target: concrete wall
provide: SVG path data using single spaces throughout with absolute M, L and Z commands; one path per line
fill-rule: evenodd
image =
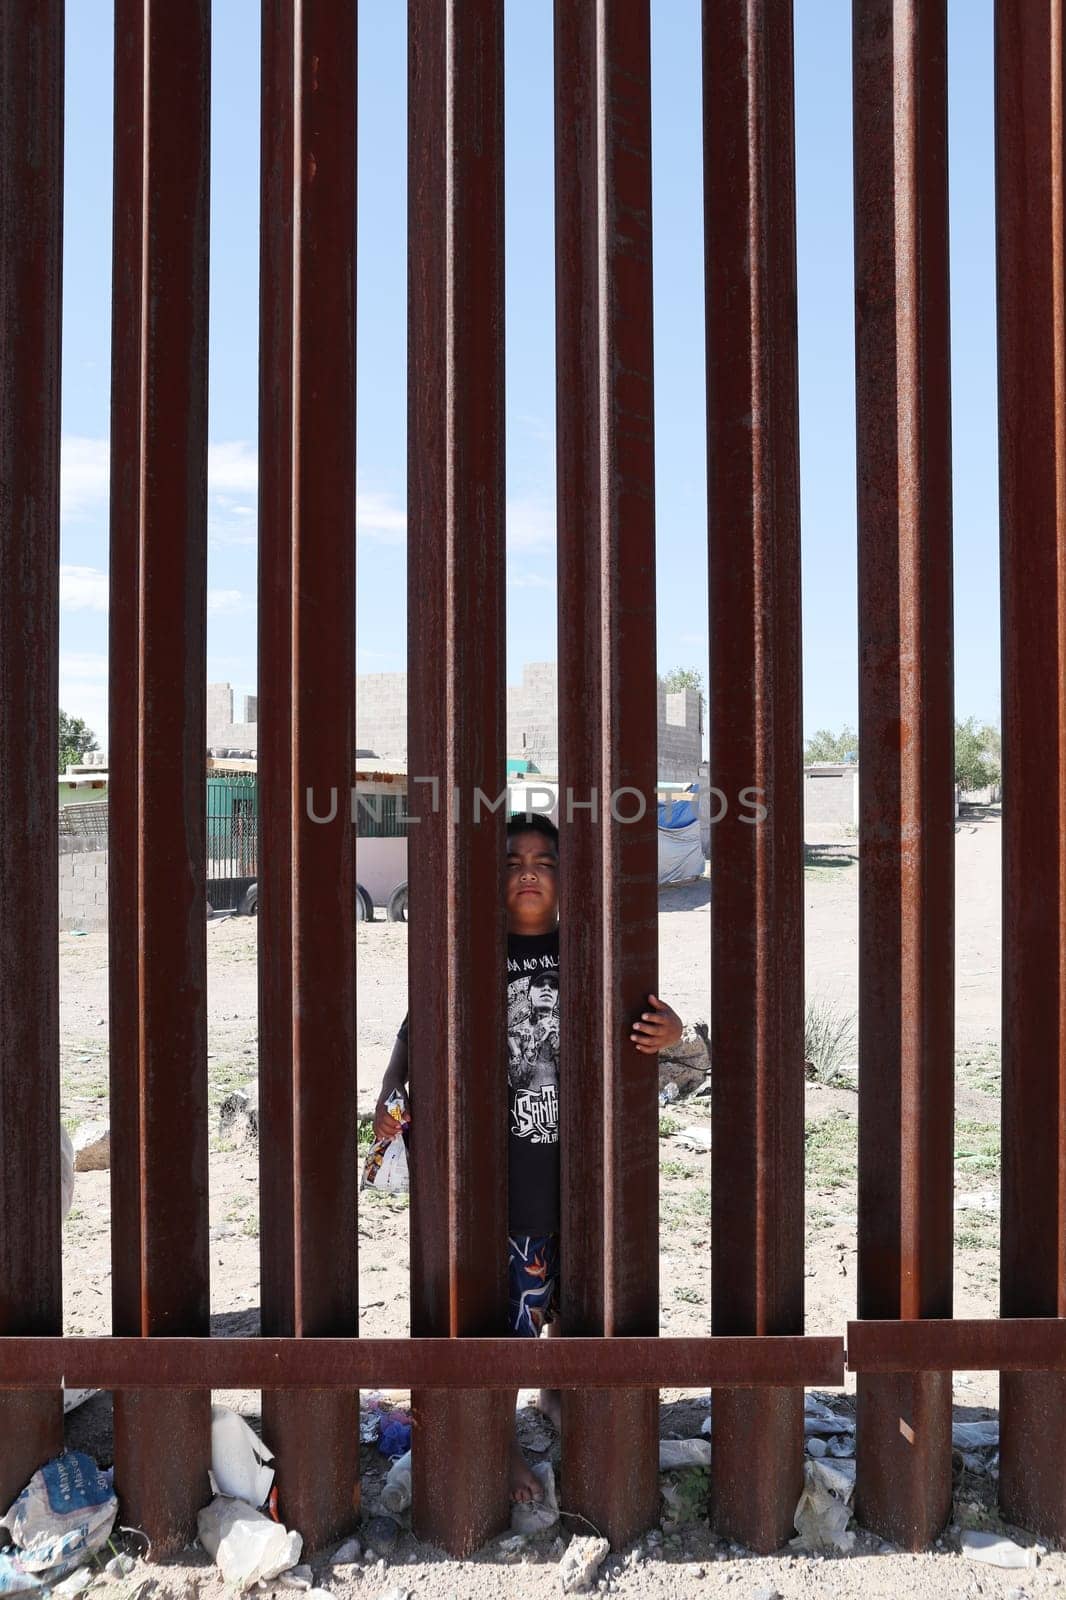
M 226 749 L 258 751 L 258 701 L 256 696 L 242 696 L 243 721 L 234 722 L 234 691 L 229 683 L 207 684 L 207 732 L 206 745 L 209 750 Z
M 381 758 L 395 761 L 402 767 L 406 762 L 407 740 L 407 673 L 376 673 L 358 675 L 356 682 L 356 743 L 358 747 L 372 750 Z
M 223 748 L 257 752 L 258 746 L 258 722 L 246 722 L 244 723 L 232 723 L 220 732 L 219 736 L 209 742 L 208 748 Z
M 229 683 L 207 684 L 207 746 L 226 745 L 231 743 L 226 734 L 233 723 L 233 689 Z
M 858 824 L 858 765 L 818 765 L 804 768 L 804 835 L 809 842 L 846 836 Z
M 530 758 L 545 772 L 558 772 L 558 721 L 557 717 L 558 671 L 556 662 L 526 664 L 520 685 L 507 686 L 508 756 Z M 668 694 L 660 679 L 657 685 L 658 717 L 658 745 L 657 778 L 662 781 L 689 781 L 695 778 L 702 756 L 701 696 L 691 689 Z
M 542 771 L 554 773 L 558 771 L 557 662 L 526 663 L 520 684 L 507 686 L 507 756 L 531 759 Z M 397 673 L 359 674 L 356 684 L 356 745 L 405 767 L 407 759 L 407 674 Z M 695 776 L 702 757 L 702 723 L 700 695 L 692 689 L 668 694 L 660 680 L 658 687 L 658 779 L 665 781 L 689 781 Z M 208 685 L 208 748 L 258 749 L 258 728 L 250 718 L 257 705 L 255 697 L 245 697 L 246 723 L 232 723 L 233 695 L 230 684 Z
M 523 668 L 521 683 L 507 687 L 507 755 L 529 759 L 544 772 L 558 771 L 557 664 L 550 662 L 526 664 Z
M 702 751 L 702 725 L 701 696 L 697 691 L 689 689 L 668 693 L 660 679 L 658 685 L 658 778 L 662 781 L 686 781 L 694 779 L 701 763 Z
M 107 850 L 86 851 L 75 849 L 61 852 L 59 864 L 59 925 L 61 930 L 82 929 L 105 925 L 107 920 Z

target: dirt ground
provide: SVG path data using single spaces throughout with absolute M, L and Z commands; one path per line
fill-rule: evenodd
M 601 1573 L 601 1589 L 650 1597 L 711 1593 L 849 1596 L 1036 1593 L 1059 1585 L 1066 1573 L 1063 1555 L 1045 1553 L 1036 1568 L 1001 1572 L 958 1554 L 958 1528 L 997 1528 L 994 1451 L 957 1460 L 956 1508 L 944 1549 L 915 1558 L 891 1551 L 861 1531 L 851 1556 L 822 1556 L 791 1551 L 760 1560 L 714 1539 L 703 1521 L 672 1530 L 610 1560 Z M 994 1316 L 997 1307 L 1000 825 L 995 812 L 962 818 L 957 835 L 957 1167 L 955 1305 L 957 1316 Z M 256 1147 L 220 1136 L 217 1109 L 224 1097 L 253 1078 L 256 1064 L 256 922 L 234 918 L 209 923 L 212 1303 L 216 1333 L 257 1332 L 259 1260 Z M 809 1333 L 840 1333 L 855 1309 L 856 1131 L 854 1048 L 824 1082 L 810 1082 L 807 1094 L 806 1302 Z M 660 1124 L 661 1224 L 661 1332 L 676 1335 L 708 1331 L 710 1284 L 709 1152 L 685 1140 L 686 1129 L 710 1129 L 707 1099 L 689 1098 L 664 1109 Z M 404 1534 L 385 1564 L 372 1555 L 344 1571 L 316 1562 L 316 1580 L 339 1594 L 438 1597 L 538 1596 L 559 1593 L 556 1533 L 511 1550 L 495 1540 L 471 1562 L 454 1565 Z M 857 992 L 857 866 L 854 840 L 810 848 L 805 876 L 807 1000 L 842 1021 L 855 1011 Z M 107 942 L 103 932 L 61 935 L 63 1114 L 69 1128 L 107 1115 Z M 359 1111 L 370 1112 L 406 1000 L 406 926 L 377 921 L 359 926 Z M 407 1197 L 364 1196 L 359 1218 L 361 1332 L 371 1337 L 409 1332 Z M 108 1173 L 80 1173 L 65 1233 L 65 1328 L 70 1334 L 108 1331 L 110 1302 Z M 659 920 L 661 991 L 688 1022 L 708 1017 L 709 882 L 662 890 Z M 68 1440 L 109 1461 L 110 1400 L 99 1395 L 68 1418 Z M 996 1417 L 997 1381 L 988 1374 L 957 1374 L 955 1381 L 956 1422 Z M 670 1391 L 662 1395 L 662 1436 L 697 1436 L 710 1407 L 707 1396 Z M 219 1580 L 201 1552 L 190 1551 L 177 1568 L 150 1571 L 174 1595 L 210 1593 Z M 529 1407 L 519 1417 L 531 1459 L 559 1459 L 558 1440 Z M 386 1463 L 371 1444 L 363 1447 L 365 1518 L 374 1515 Z M 258 1395 L 222 1394 L 216 1400 L 237 1406 L 258 1426 Z M 853 1378 L 844 1394 L 824 1397 L 846 1414 L 853 1408 Z M 143 1564 L 122 1586 L 145 1600 Z

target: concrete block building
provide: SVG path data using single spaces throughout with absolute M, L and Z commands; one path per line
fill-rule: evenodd
M 856 832 L 859 817 L 858 764 L 817 763 L 805 767 L 803 788 L 804 806 L 804 832 L 807 843 L 823 842 L 845 837 Z
M 558 666 L 554 661 L 525 664 L 521 682 L 507 687 L 507 756 L 529 760 L 544 774 L 558 773 Z M 358 675 L 356 744 L 402 770 L 407 770 L 407 674 L 395 672 Z M 691 689 L 669 694 L 660 680 L 658 684 L 658 781 L 693 781 L 702 759 L 702 697 Z M 229 684 L 208 685 L 208 749 L 258 750 L 257 702 L 254 696 L 244 700 L 244 722 L 233 722 L 233 690 Z
M 207 750 L 216 752 L 225 749 L 257 753 L 258 741 L 258 701 L 256 696 L 244 696 L 242 703 L 242 720 L 234 721 L 234 694 L 232 686 L 228 683 L 207 684 Z

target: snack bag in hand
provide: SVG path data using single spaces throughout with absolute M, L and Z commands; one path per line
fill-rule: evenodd
M 371 1147 L 364 1170 L 361 1187 L 372 1187 L 381 1191 L 403 1192 L 409 1189 L 408 1161 L 405 1139 L 401 1133 L 390 1140 L 377 1140 Z M 393 1092 L 386 1102 L 386 1110 L 397 1122 L 401 1130 L 410 1125 L 410 1118 L 401 1093 Z

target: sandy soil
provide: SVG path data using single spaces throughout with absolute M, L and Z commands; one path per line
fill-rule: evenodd
M 957 834 L 957 1118 L 956 1312 L 963 1316 L 993 1315 L 997 1301 L 999 1014 L 999 821 L 985 815 L 962 821 Z M 1034 1570 L 1000 1573 L 948 1549 L 915 1558 L 892 1552 L 862 1533 L 853 1556 L 823 1558 L 795 1552 L 761 1561 L 715 1540 L 703 1521 L 613 1558 L 602 1574 L 612 1590 L 652 1597 L 698 1593 L 863 1595 L 1036 1593 L 1061 1583 L 1066 1560 L 1053 1552 Z M 218 1334 L 257 1331 L 259 1278 L 256 1155 L 252 1143 L 232 1145 L 218 1134 L 218 1102 L 254 1075 L 256 1059 L 256 923 L 232 918 L 209 924 L 212 1305 Z M 855 1308 L 855 1075 L 845 1072 L 837 1082 L 809 1084 L 807 1096 L 807 1325 L 810 1332 L 838 1333 Z M 698 1097 L 665 1109 L 661 1123 L 661 1328 L 670 1335 L 708 1331 L 710 1290 L 709 1153 L 685 1146 L 684 1128 L 709 1125 L 709 1105 Z M 536 1596 L 559 1592 L 555 1534 L 511 1552 L 494 1540 L 473 1562 L 451 1565 L 404 1534 L 386 1567 L 370 1555 L 355 1569 L 316 1568 L 321 1582 L 338 1593 L 450 1596 Z M 72 1126 L 107 1114 L 107 944 L 103 933 L 61 936 L 64 1118 Z M 805 874 L 807 997 L 846 1015 L 856 1006 L 857 865 L 853 840 L 810 850 Z M 370 1111 L 406 1000 L 406 926 L 377 922 L 359 927 L 359 1104 Z M 359 1217 L 361 1332 L 370 1336 L 408 1332 L 408 1237 L 406 1197 L 367 1196 Z M 109 1314 L 108 1174 L 80 1173 L 65 1236 L 65 1326 L 70 1333 L 107 1331 Z M 661 991 L 688 1021 L 708 1014 L 709 883 L 662 891 L 660 923 Z M 998 1527 L 989 1454 L 958 1474 L 954 1526 Z M 69 1441 L 110 1460 L 110 1403 L 101 1395 L 68 1418 Z M 955 1389 L 956 1421 L 995 1416 L 996 1380 L 988 1374 L 958 1374 Z M 696 1436 L 709 1408 L 705 1395 L 663 1394 L 662 1436 Z M 209 1594 L 218 1581 L 202 1554 L 191 1551 L 176 1569 L 151 1569 L 164 1589 Z M 558 1442 L 529 1408 L 520 1413 L 522 1436 L 559 1466 Z M 374 1515 L 385 1464 L 373 1446 L 364 1446 L 364 1515 Z M 217 1395 L 258 1423 L 257 1394 Z M 123 1588 L 145 1600 L 141 1564 Z M 833 1402 L 846 1410 L 854 1403 L 847 1391 Z

